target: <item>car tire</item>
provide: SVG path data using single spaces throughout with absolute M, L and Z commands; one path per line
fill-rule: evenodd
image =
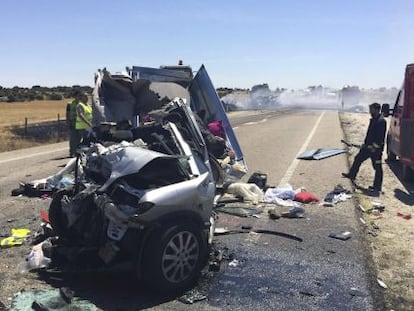
M 396 154 L 394 154 L 391 150 L 390 136 L 388 134 L 387 139 L 387 160 L 391 162 L 396 161 L 397 157 L 396 158 Z
M 146 244 L 143 255 L 142 268 L 143 278 L 146 284 L 156 291 L 169 292 L 176 292 L 184 290 L 193 285 L 197 280 L 206 258 L 207 252 L 207 241 L 204 237 L 203 231 L 198 227 L 193 224 L 170 224 L 152 234 Z

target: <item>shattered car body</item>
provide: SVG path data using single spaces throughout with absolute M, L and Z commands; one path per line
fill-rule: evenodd
M 135 67 L 126 75 L 113 76 L 105 70 L 97 72 L 93 104 L 95 132 L 98 140 L 77 157 L 74 186 L 57 191 L 52 201 L 49 211 L 50 222 L 56 236 L 52 250 L 52 266 L 68 270 L 75 268 L 108 267 L 123 265 L 135 270 L 139 278 L 155 288 L 168 291 L 183 289 L 194 282 L 206 260 L 214 229 L 213 204 L 217 186 L 229 177 L 218 161 L 231 156 L 231 161 L 240 165 L 245 165 L 242 152 L 205 69 L 202 67 L 194 80 L 191 74 L 175 70 Z M 207 122 L 220 119 L 224 125 L 225 139 L 217 138 L 206 130 Z M 213 104 L 216 95 L 219 106 Z M 195 114 L 203 110 L 202 118 Z

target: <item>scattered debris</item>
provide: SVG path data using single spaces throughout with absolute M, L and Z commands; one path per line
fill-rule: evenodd
M 98 309 L 95 305 L 88 301 L 77 299 L 79 298 L 73 298 L 74 294 L 69 288 L 61 288 L 59 289 L 28 291 L 23 291 L 21 292 L 13 298 L 10 311 L 41 310 L 78 310 L 93 311 Z
M 285 200 L 293 200 L 294 197 L 296 193 L 290 184 L 286 184 L 285 186 L 278 188 L 268 188 L 265 193 L 263 198 L 264 202 L 269 203 L 275 203 L 279 205 L 285 206 L 283 202 Z
M 233 259 L 228 265 L 231 267 L 237 267 L 239 265 L 239 261 L 237 259 Z
M 397 216 L 407 220 L 409 220 L 413 217 L 412 216 L 411 214 L 406 214 L 399 212 L 398 211 Z
M 382 280 L 378 279 L 377 280 L 377 281 L 380 287 L 384 288 L 385 289 L 389 288 L 388 287 Z
M 351 296 L 364 297 L 368 296 L 367 295 L 367 294 L 358 289 L 354 287 L 352 287 L 349 292 Z
M 330 192 L 325 196 L 324 200 L 325 202 L 329 202 L 335 204 L 336 204 L 339 202 L 343 202 L 353 197 L 352 196 L 350 193 L 350 191 L 345 188 L 340 184 L 336 185 L 338 186 L 335 186 L 334 190 Z
M 345 153 L 349 150 L 348 149 L 342 148 L 335 148 L 333 149 L 316 149 L 308 150 L 297 156 L 297 159 L 308 160 L 319 160 L 323 159 L 340 154 Z
M 244 201 L 248 201 L 255 205 L 259 203 L 259 202 L 263 200 L 263 193 L 262 191 L 256 184 L 252 183 L 248 183 L 234 182 L 227 186 L 226 190 L 226 193 L 233 194 L 233 195 L 242 197 Z
M 265 188 L 267 184 L 267 174 L 263 173 L 259 171 L 255 171 L 250 177 L 249 176 L 248 183 L 253 183 L 257 185 L 260 189 L 265 189 Z
M 0 247 L 4 248 L 22 245 L 29 236 L 30 234 L 30 230 L 28 229 L 17 229 L 13 228 L 12 230 L 11 228 L 11 235 L 7 237 L 2 239 L 0 242 Z
M 304 218 L 305 216 L 305 211 L 303 208 L 299 207 L 295 207 L 293 208 L 287 212 L 283 212 L 281 215 L 282 217 L 291 218 Z
M 366 221 L 362 218 L 359 218 L 360 222 L 365 225 L 366 225 Z
M 319 199 L 314 195 L 308 192 L 304 191 L 299 191 L 301 192 L 297 192 L 294 197 L 294 201 L 297 201 L 303 203 L 308 203 L 319 202 Z
M 325 201 L 321 203 L 320 202 L 319 206 L 328 207 L 334 207 L 335 205 L 336 204 L 329 202 L 325 202 Z
M 276 231 L 263 229 L 228 229 L 220 227 L 216 228 L 215 227 L 214 235 L 221 235 L 234 234 L 257 233 L 274 235 L 283 237 L 294 240 L 299 242 L 303 242 L 303 239 L 294 235 Z
M 377 209 L 381 211 L 382 212 L 384 211 L 385 207 L 385 205 L 383 203 L 375 201 L 372 201 L 371 203 L 374 209 Z
M 189 291 L 182 296 L 176 299 L 179 301 L 185 304 L 192 304 L 196 302 L 202 301 L 207 299 L 207 296 L 202 293 L 196 289 L 193 289 Z
M 309 291 L 300 290 L 302 291 L 299 291 L 299 294 L 306 296 L 313 297 L 317 295 Z
M 19 263 L 17 268 L 20 273 L 25 273 L 31 271 L 48 267 L 52 259 L 48 257 L 44 253 L 50 253 L 50 249 L 52 248 L 52 244 L 50 239 L 42 242 L 32 247 L 32 249 L 25 261 Z
M 351 232 L 347 231 L 341 231 L 339 232 L 331 233 L 330 232 L 329 237 L 342 240 L 347 240 L 351 238 L 352 236 Z
M 262 213 L 262 210 L 258 208 L 254 207 L 244 206 L 240 206 L 240 204 L 237 206 L 228 206 L 230 205 L 219 206 L 214 209 L 214 211 L 233 215 L 243 217 L 247 217 L 255 215 Z
M 269 211 L 268 209 L 269 218 L 274 219 L 278 219 L 282 216 L 275 210 L 277 209 L 270 209 Z

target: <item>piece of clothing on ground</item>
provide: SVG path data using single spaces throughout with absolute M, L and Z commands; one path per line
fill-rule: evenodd
M 262 190 L 255 184 L 247 183 L 234 182 L 236 183 L 232 183 L 227 187 L 226 192 L 233 195 L 242 197 L 244 201 L 248 201 L 252 203 L 253 204 L 257 204 L 263 200 L 263 194 Z
M 303 203 L 310 203 L 319 202 L 319 201 L 318 197 L 311 193 L 305 191 L 301 191 L 296 193 L 293 200 L 296 201 Z

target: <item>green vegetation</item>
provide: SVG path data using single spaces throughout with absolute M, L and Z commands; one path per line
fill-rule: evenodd
M 36 85 L 29 88 L 15 86 L 11 88 L 7 88 L 0 86 L 0 102 L 19 102 L 39 100 L 60 100 L 66 98 L 72 98 L 75 90 L 79 90 L 83 92 L 92 93 L 92 88 L 88 86 L 82 86 L 76 85 L 70 86 L 44 87 Z

